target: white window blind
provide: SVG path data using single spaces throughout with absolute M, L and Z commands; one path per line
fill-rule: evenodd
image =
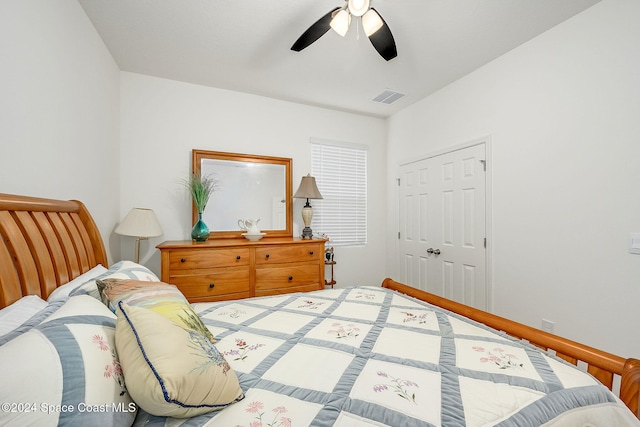
M 313 200 L 313 230 L 327 235 L 331 240 L 331 244 L 337 246 L 358 246 L 367 244 L 367 151 L 365 147 L 336 143 L 322 143 L 311 140 L 312 161 L 311 174 L 316 178 L 316 182 L 323 199 Z

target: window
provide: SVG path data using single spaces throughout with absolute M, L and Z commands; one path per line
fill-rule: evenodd
M 312 159 L 311 174 L 316 178 L 316 182 L 323 199 L 313 201 L 314 216 L 312 228 L 330 237 L 332 246 L 359 246 L 367 244 L 367 146 L 315 140 L 311 139 Z

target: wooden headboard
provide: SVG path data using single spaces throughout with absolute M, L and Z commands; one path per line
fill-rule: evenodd
M 103 241 L 93 219 L 84 205 L 78 201 L 66 201 L 13 195 L 0 193 L 0 308 L 4 307 L 26 295 L 38 295 L 45 299 L 57 287 L 69 281 L 99 264 L 109 267 Z

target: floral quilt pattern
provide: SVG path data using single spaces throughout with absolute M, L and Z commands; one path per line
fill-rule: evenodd
M 603 405 L 620 405 L 611 393 L 589 376 L 525 343 L 425 303 L 382 288 L 370 287 L 353 287 L 315 292 L 198 305 L 198 312 L 207 326 L 218 331 L 216 346 L 237 373 L 246 398 L 222 411 L 189 420 L 188 425 L 247 427 L 332 426 L 378 427 L 383 426 L 441 426 L 448 427 L 492 425 L 515 427 L 543 425 L 568 412 Z M 135 423 L 142 425 L 150 419 L 141 414 Z

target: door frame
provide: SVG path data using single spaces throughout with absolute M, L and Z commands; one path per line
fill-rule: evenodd
M 487 304 L 487 311 L 493 312 L 494 303 L 493 292 L 493 256 L 492 203 L 492 152 L 491 135 L 481 137 L 459 144 L 438 149 L 423 155 L 418 155 L 412 158 L 406 158 L 399 161 L 397 165 L 397 172 L 399 172 L 401 167 L 405 165 L 475 146 L 484 144 L 485 148 L 485 165 L 486 169 L 485 178 L 485 230 L 487 242 L 486 246 L 485 267 L 486 298 Z M 398 237 L 400 232 L 400 200 L 399 196 L 400 186 L 396 186 L 396 214 L 397 222 L 396 224 Z M 399 255 L 395 257 L 396 272 L 400 268 Z M 395 178 L 399 181 L 399 176 Z

